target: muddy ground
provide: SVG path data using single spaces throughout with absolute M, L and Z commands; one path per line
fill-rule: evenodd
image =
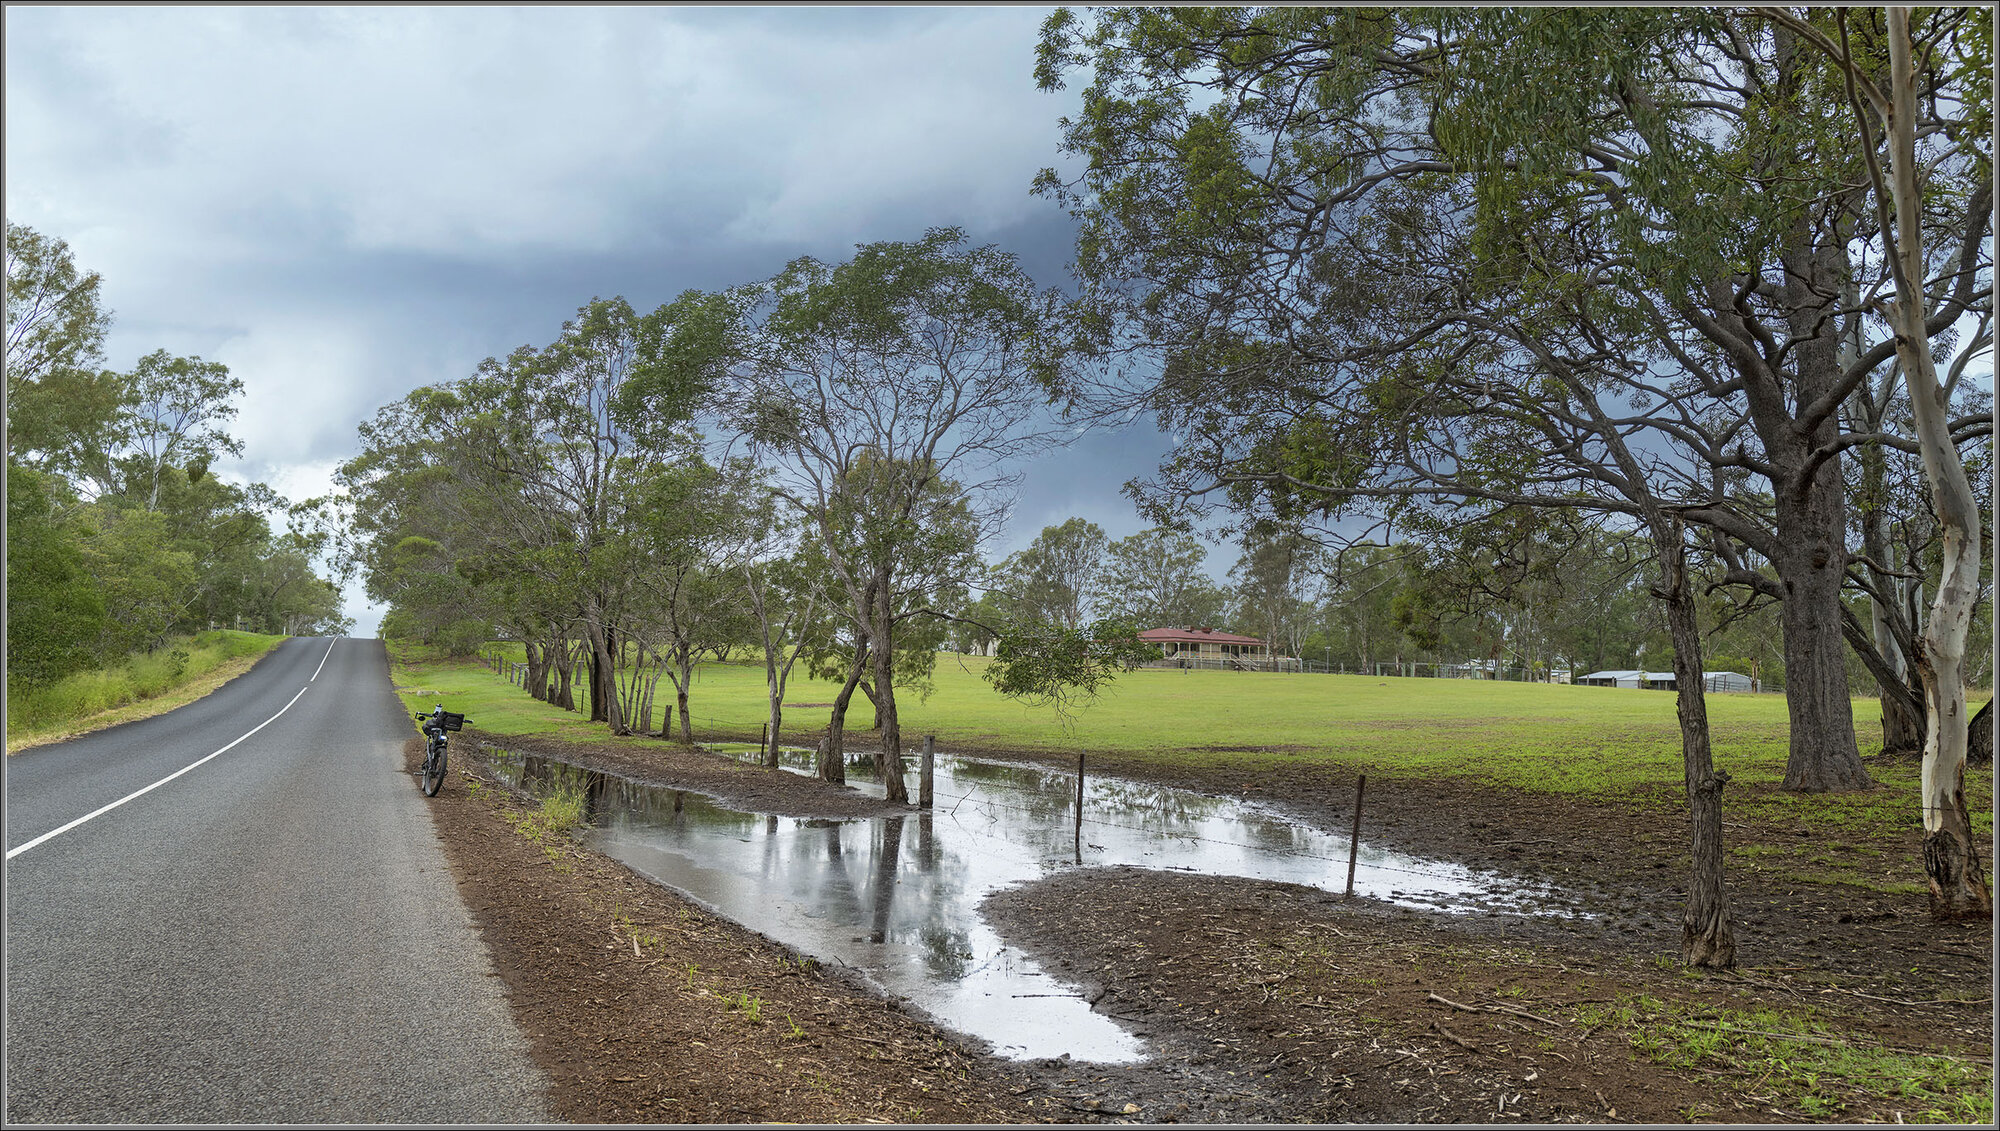
M 1292 885 L 1125 868 L 1075 867 L 990 897 L 982 911 L 1001 935 L 1149 1041 L 1154 1057 L 1133 1067 L 1000 1059 L 846 974 L 806 959 L 526 820 L 534 806 L 504 789 L 477 759 L 477 733 L 466 732 L 450 782 L 432 804 L 440 839 L 553 1091 L 552 1108 L 568 1122 L 1324 1122 L 1605 1123 L 1913 1121 L 1939 1106 L 1931 1097 L 1801 1083 L 1786 1059 L 1725 1048 L 1683 1064 L 1637 1049 L 1669 1014 L 1689 1018 L 1697 1033 L 1742 1027 L 1757 1010 L 1809 1011 L 1835 1022 L 1834 1036 L 1782 1038 L 1775 1046 L 1925 1052 L 1991 1080 L 1992 924 L 1932 924 L 1922 898 L 1800 882 L 1781 868 L 1731 874 L 1740 968 L 1694 976 L 1677 965 L 1684 829 L 1660 826 L 1658 807 L 1603 805 L 1461 784 L 1368 782 L 1362 836 L 1387 847 L 1582 891 L 1594 919 L 1423 912 Z M 786 816 L 854 817 L 899 810 L 846 790 L 663 743 L 645 748 L 508 739 L 508 746 Z M 1347 829 L 1356 783 L 1316 769 L 1249 779 L 1219 764 L 1155 781 L 1269 802 L 1325 829 Z M 1727 831 L 1742 843 L 1784 845 L 1806 837 L 1804 828 L 1736 823 Z M 1914 833 L 1905 844 L 1831 846 L 1916 860 Z

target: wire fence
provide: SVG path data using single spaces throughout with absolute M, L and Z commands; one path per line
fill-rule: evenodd
M 1338 864 L 1351 862 L 1348 856 L 1334 856 L 1302 849 L 1220 839 L 1190 832 L 1164 831 L 1090 815 L 1086 809 L 1081 824 L 1099 827 Z M 767 723 L 689 713 L 685 718 L 687 737 L 698 743 L 754 743 L 761 749 L 771 744 Z M 1460 883 L 1479 868 L 1451 864 L 1451 873 L 1372 862 L 1367 865 L 1371 870 Z M 970 793 L 953 796 L 939 795 L 935 809 L 952 809 L 971 801 L 976 805 L 1007 809 L 1031 816 L 1040 815 L 1038 810 L 989 797 L 977 798 Z M 1404 675 L 1410 678 L 1493 678 L 1489 675 L 1422 674 L 1418 669 L 1449 669 L 1455 665 L 1376 665 L 1384 676 Z M 527 686 L 527 664 L 488 657 L 488 664 L 517 687 Z M 781 735 L 776 745 L 809 754 L 826 730 L 793 733 L 789 742 Z M 661 729 L 644 731 L 643 736 L 678 742 L 678 713 L 669 701 Z M 1171 820 L 1178 815 L 1164 807 L 1121 802 L 1119 807 L 1129 812 L 1154 812 Z M 1920 803 L 1912 807 L 1921 816 L 1947 812 L 1947 808 Z M 878 757 L 880 750 L 848 747 L 849 758 Z M 1056 767 L 1037 764 L 1033 767 L 1056 777 L 1070 772 Z M 581 664 L 573 674 L 574 686 L 585 685 L 585 669 Z M 1331 837 L 1339 834 L 1306 824 L 1308 830 Z M 791 705 L 794 709 L 822 709 L 825 704 Z M 939 749 L 938 756 L 971 758 Z M 913 756 L 905 749 L 904 758 Z

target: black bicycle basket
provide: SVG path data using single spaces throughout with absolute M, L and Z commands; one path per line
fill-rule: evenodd
M 458 732 L 462 730 L 465 718 L 464 714 L 444 711 L 434 712 L 434 719 L 440 729 L 450 732 Z

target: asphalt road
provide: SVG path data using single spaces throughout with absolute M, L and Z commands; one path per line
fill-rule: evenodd
M 216 693 L 172 713 L 14 755 L 6 760 L 6 1123 L 546 1123 L 545 1088 L 444 863 L 422 796 L 400 757 L 413 725 L 392 692 L 383 645 L 375 640 L 292 639 Z

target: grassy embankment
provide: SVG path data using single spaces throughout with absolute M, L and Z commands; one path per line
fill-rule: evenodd
M 1624 689 L 1360 676 L 1145 670 L 1124 674 L 1106 695 L 1065 726 L 1052 712 L 1003 699 L 979 678 L 984 659 L 941 655 L 932 696 L 922 702 L 907 694 L 900 702 L 905 738 L 936 733 L 942 747 L 1064 755 L 1082 748 L 1106 771 L 1166 770 L 1197 759 L 1245 773 L 1305 766 L 1405 780 L 1461 779 L 1516 790 L 1651 804 L 1676 811 L 1684 804 L 1682 759 L 1674 695 Z M 1914 759 L 1873 759 L 1869 770 L 1884 788 L 1857 794 L 1805 796 L 1781 791 L 1789 735 L 1785 701 L 1778 695 L 1714 694 L 1707 698 L 1717 766 L 1732 774 L 1728 803 L 1730 820 L 1778 822 L 1825 831 L 1827 843 L 1899 835 L 1919 826 L 1919 767 Z M 531 699 L 486 667 L 427 659 L 392 643 L 398 682 L 413 710 L 427 710 L 439 697 L 493 734 L 536 733 L 579 741 L 605 741 L 605 729 Z M 1802 878 L 1895 893 L 1921 890 L 1907 863 L 1863 851 L 1828 852 L 1821 843 L 1775 853 L 1767 844 L 1743 843 L 1731 849 L 1741 867 L 1782 869 Z M 697 738 L 757 738 L 766 713 L 761 666 L 710 664 L 699 670 L 691 700 Z M 835 685 L 795 677 L 787 692 L 787 709 L 785 740 L 805 744 L 823 724 Z M 1991 770 L 1978 767 L 1966 780 L 1977 836 L 1991 832 Z M 1879 701 L 1857 697 L 1853 715 L 1866 752 L 1879 727 Z M 857 697 L 858 724 L 866 727 L 869 707 Z
M 226 630 L 214 630 L 172 640 L 151 652 L 135 653 L 118 666 L 76 673 L 51 685 L 29 689 L 7 689 L 7 753 L 60 740 L 91 731 L 160 714 L 201 698 L 248 669 L 287 637 Z

